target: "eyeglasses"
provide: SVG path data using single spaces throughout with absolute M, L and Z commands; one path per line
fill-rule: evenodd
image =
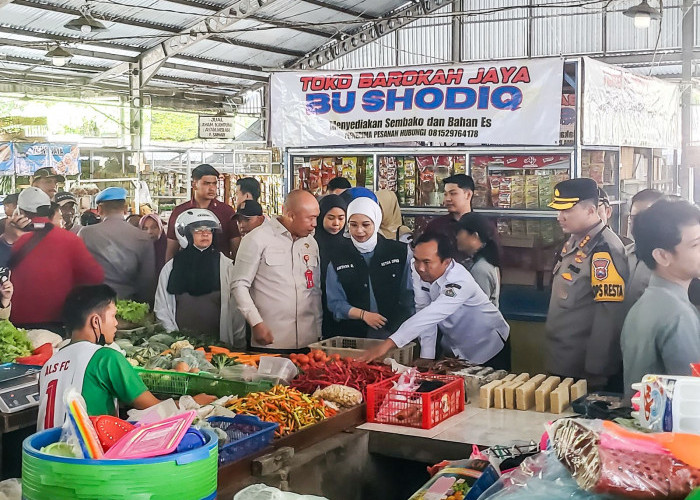
M 211 233 L 212 231 L 212 229 L 207 227 L 201 227 L 199 228 L 194 228 L 193 231 L 194 234 L 198 234 Z

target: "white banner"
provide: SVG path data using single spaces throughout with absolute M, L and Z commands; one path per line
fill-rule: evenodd
M 621 68 L 585 58 L 584 65 L 583 110 L 583 144 L 669 148 L 680 147 L 679 122 L 680 91 L 678 85 L 649 77 L 641 76 Z
M 206 139 L 230 139 L 235 138 L 235 118 L 227 116 L 205 116 L 199 115 L 199 138 Z
M 388 143 L 422 141 L 473 144 L 524 145 L 559 145 L 563 65 L 562 59 L 511 60 L 488 64 L 441 65 L 345 71 L 278 72 L 271 75 L 271 141 L 279 147 L 290 147 Z

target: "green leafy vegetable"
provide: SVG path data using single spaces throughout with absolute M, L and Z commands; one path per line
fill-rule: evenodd
M 150 311 L 149 305 L 145 303 L 140 303 L 129 300 L 118 300 L 116 304 L 118 317 L 126 321 L 133 323 L 140 323 Z
M 238 365 L 239 363 L 232 358 L 230 358 L 225 354 L 216 354 L 212 356 L 211 363 L 216 369 L 220 370 L 225 367 Z
M 13 361 L 16 357 L 23 357 L 31 355 L 32 351 L 31 343 L 28 338 L 25 331 L 16 328 L 7 319 L 0 321 L 0 362 L 4 363 Z

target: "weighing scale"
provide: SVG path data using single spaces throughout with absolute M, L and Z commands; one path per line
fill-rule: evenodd
M 38 379 L 41 367 L 11 363 L 0 364 L 0 413 L 13 413 L 39 405 L 39 386 Z

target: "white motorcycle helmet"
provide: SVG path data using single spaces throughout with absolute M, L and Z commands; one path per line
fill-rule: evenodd
M 215 231 L 221 231 L 221 225 L 219 220 L 214 213 L 206 209 L 189 209 L 178 216 L 175 222 L 175 231 L 176 237 L 180 245 L 184 250 L 189 245 L 189 241 L 187 235 L 192 233 L 195 228 L 205 227 Z

